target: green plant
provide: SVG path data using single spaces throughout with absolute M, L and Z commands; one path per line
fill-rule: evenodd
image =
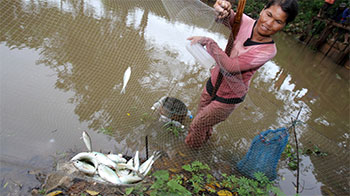
M 104 128 L 99 128 L 101 129 L 97 132 L 101 133 L 111 136 L 113 136 L 113 128 L 111 127 L 106 127 Z
M 40 189 L 39 191 L 38 189 L 38 194 L 43 195 L 45 195 L 46 191 L 46 189 Z
M 174 122 L 172 121 L 171 121 L 167 122 L 167 123 L 163 125 L 163 129 L 164 127 L 166 131 L 169 131 L 173 133 L 177 137 L 179 136 L 180 132 L 183 132 L 183 129 L 180 127 L 176 126 Z
M 129 194 L 134 193 L 136 195 L 143 196 L 145 191 L 147 190 L 147 188 L 140 184 L 137 185 L 133 187 L 129 187 L 125 189 L 125 195 L 131 195 Z
M 151 196 L 162 195 L 191 195 L 191 193 L 184 187 L 180 184 L 179 185 L 179 181 L 175 179 L 169 179 L 169 172 L 166 170 L 159 170 L 152 174 L 156 179 L 152 186 L 150 188 L 151 192 L 150 193 Z
M 222 174 L 222 175 L 224 178 L 221 183 L 222 186 L 229 189 L 233 190 L 234 189 L 238 186 L 238 181 L 239 179 L 235 176 L 233 175 L 229 176 L 226 174 Z
M 272 182 L 263 174 L 265 173 L 258 172 L 254 174 L 255 179 L 249 179 L 245 177 L 237 177 L 233 175 L 222 174 L 223 180 L 220 182 L 215 179 L 210 173 L 209 175 L 210 167 L 207 165 L 199 161 L 195 161 L 190 164 L 184 165 L 181 167 L 187 172 L 183 174 L 170 175 L 168 170 L 159 170 L 153 173 L 154 181 L 150 187 L 144 187 L 144 185 L 137 185 L 134 187 L 125 188 L 125 195 L 135 194 L 136 195 L 149 195 L 153 196 L 164 195 L 179 195 L 183 196 L 198 195 L 210 195 L 214 193 L 221 195 L 225 195 L 230 193 L 234 195 L 247 196 L 263 196 L 272 194 L 279 196 L 284 195 L 282 191 L 278 188 L 273 186 Z
M 290 144 L 287 144 L 285 149 L 283 153 L 286 157 L 288 162 L 288 165 L 290 169 L 295 170 L 297 169 L 297 156 L 295 151 L 294 153 L 294 150 Z
M 225 188 L 227 188 L 232 191 L 237 193 L 242 196 L 247 196 L 254 195 L 258 196 L 269 195 L 270 192 L 274 193 L 277 195 L 283 195 L 282 191 L 276 187 L 274 187 L 271 181 L 269 181 L 268 177 L 266 177 L 264 173 L 260 172 L 255 172 L 254 175 L 255 179 L 249 179 L 245 177 L 242 177 L 238 178 L 234 175 L 228 176 L 225 174 L 223 174 L 224 179 L 222 180 L 221 185 Z
M 198 161 L 195 161 L 190 164 L 182 166 L 183 169 L 191 174 L 191 178 L 189 178 L 188 182 L 190 182 L 193 188 L 194 193 L 197 193 L 204 188 L 207 183 L 212 183 L 214 178 L 211 174 L 207 173 L 210 169 L 209 166 Z
M 151 120 L 154 120 L 154 118 L 152 118 L 152 115 L 148 113 L 143 113 L 141 116 L 140 121 L 144 123 Z
M 310 155 L 321 156 L 327 156 L 328 154 L 328 153 L 321 151 L 317 145 L 314 145 L 312 150 L 312 147 L 311 149 L 309 148 L 304 151 L 304 154 Z

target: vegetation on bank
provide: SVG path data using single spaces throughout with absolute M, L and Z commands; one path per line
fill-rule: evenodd
M 152 174 L 154 180 L 153 184 L 149 187 L 144 186 L 140 184 L 133 187 L 126 188 L 125 195 L 148 195 L 152 196 L 163 195 L 181 195 L 185 196 L 196 195 L 208 195 L 231 196 L 249 196 L 268 195 L 272 193 L 276 195 L 284 195 L 280 189 L 273 186 L 273 184 L 264 174 L 259 172 L 255 173 L 255 179 L 249 179 L 245 177 L 238 177 L 234 175 L 230 175 L 222 174 L 220 182 L 210 174 L 210 168 L 208 165 L 198 161 L 195 161 L 190 164 L 182 166 L 183 171 L 180 173 L 172 173 L 167 170 L 158 170 Z

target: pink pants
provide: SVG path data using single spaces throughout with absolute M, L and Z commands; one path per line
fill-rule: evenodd
M 215 100 L 212 102 L 211 97 L 206 90 L 205 86 L 201 95 L 200 102 L 198 106 L 198 111 L 196 116 L 191 123 L 189 129 L 188 135 L 186 136 L 185 143 L 193 148 L 197 148 L 207 141 L 211 135 L 213 130 L 213 126 L 227 119 L 233 111 L 239 104 L 228 104 L 219 102 Z

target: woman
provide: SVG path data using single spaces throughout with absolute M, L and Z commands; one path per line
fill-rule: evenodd
M 201 95 L 197 115 L 191 123 L 188 134 L 185 141 L 190 147 L 196 148 L 201 146 L 204 142 L 208 140 L 212 132 L 213 126 L 225 120 L 244 99 L 247 92 L 250 81 L 253 75 L 259 68 L 276 55 L 276 47 L 271 36 L 281 30 L 285 25 L 294 20 L 298 12 L 298 6 L 296 0 L 270 0 L 261 12 L 257 21 L 245 15 L 242 16 L 241 26 L 236 38 L 229 56 L 220 48 L 215 41 L 210 38 L 198 36 L 188 38 L 192 44 L 198 43 L 206 47 L 208 52 L 216 60 L 216 65 L 211 71 L 211 75 Z M 225 0 L 217 0 L 214 7 L 217 14 L 217 18 L 230 28 L 236 13 L 231 8 L 231 4 Z M 223 75 L 223 80 L 213 100 L 211 94 L 220 70 Z

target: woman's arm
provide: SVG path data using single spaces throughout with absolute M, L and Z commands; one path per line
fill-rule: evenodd
M 208 52 L 215 60 L 218 65 L 224 70 L 230 73 L 234 73 L 251 70 L 251 69 L 255 69 L 261 66 L 274 57 L 276 53 L 274 46 L 269 44 L 263 45 L 253 48 L 245 53 L 238 56 L 230 57 L 219 47 L 215 41 L 210 38 L 202 37 L 198 42 L 206 46 Z

